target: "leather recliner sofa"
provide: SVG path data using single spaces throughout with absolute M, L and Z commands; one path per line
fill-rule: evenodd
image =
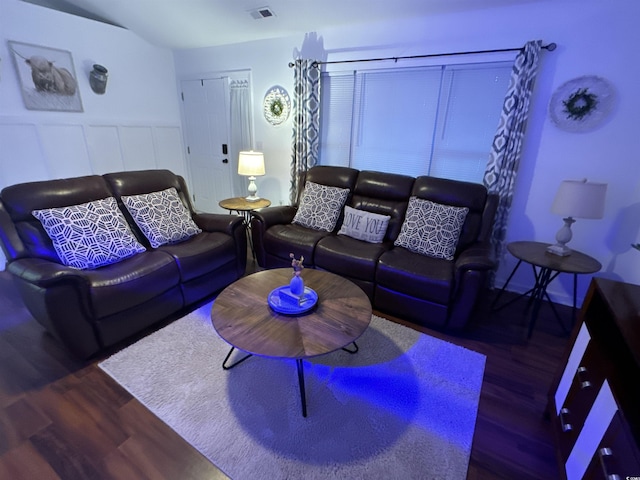
M 7 271 L 12 274 L 25 305 L 35 318 L 40 323 L 78 357 L 87 358 L 134 335 L 157 323 L 174 318 L 191 310 L 240 277 L 245 273 L 247 257 L 246 228 L 242 218 L 236 215 L 196 213 L 191 204 L 184 179 L 167 170 L 145 170 L 26 183 L 5 187 L 0 194 L 0 243 L 7 259 Z M 63 264 L 42 224 L 31 213 L 35 210 L 62 207 L 96 201 L 113 196 L 136 238 L 147 250 L 118 262 L 92 269 L 78 269 Z M 201 232 L 183 241 L 153 248 L 122 203 L 122 196 L 146 194 L 171 188 L 175 188 L 182 203 L 188 210 Z
M 354 281 L 367 293 L 375 309 L 424 326 L 456 330 L 464 327 L 494 265 L 489 241 L 497 204 L 497 196 L 488 194 L 484 185 L 425 176 L 414 177 L 371 171 L 360 171 L 345 167 L 317 166 L 310 169 L 300 180 L 300 186 L 309 181 L 317 184 L 349 189 L 346 205 L 361 210 L 391 216 L 382 243 L 370 243 L 344 235 L 338 235 L 344 215 L 344 211 L 332 232 L 312 229 L 292 222 L 299 206 L 275 206 L 252 212 L 251 229 L 257 261 L 263 269 L 291 266 L 290 252 L 305 257 L 305 266 L 335 273 Z M 411 196 L 441 204 L 469 209 L 463 224 L 453 260 L 436 258 L 411 251 L 394 243 L 400 233 Z

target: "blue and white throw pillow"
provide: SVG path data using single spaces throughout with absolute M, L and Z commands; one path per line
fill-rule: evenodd
M 323 185 L 312 182 L 307 182 L 303 194 L 301 201 L 292 223 L 316 230 L 321 230 L 331 232 L 335 227 L 340 214 L 349 194 L 349 189 Z
M 344 235 L 371 243 L 382 243 L 390 220 L 390 215 L 383 215 L 353 208 L 349 206 L 345 206 L 343 223 L 337 234 Z
M 149 241 L 153 249 L 165 244 L 178 243 L 202 232 L 192 219 L 189 211 L 181 201 L 175 188 L 170 186 L 167 190 L 131 196 L 122 196 L 122 201 L 138 226 Z
M 32 213 L 41 223 L 51 240 L 60 259 L 65 265 L 80 269 L 91 269 L 117 262 L 146 250 L 136 239 L 118 206 L 114 197 L 107 198 L 73 206 L 35 210 Z
M 444 205 L 415 197 L 410 197 L 406 215 L 399 235 L 394 244 L 405 248 L 415 253 L 448 260 L 453 260 L 461 231 L 469 209 L 465 207 L 459 207 Z

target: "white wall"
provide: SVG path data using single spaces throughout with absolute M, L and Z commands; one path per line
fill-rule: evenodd
M 260 196 L 271 200 L 273 205 L 288 204 L 288 195 L 291 157 L 292 133 L 291 116 L 286 122 L 274 127 L 266 121 L 262 112 L 263 98 L 268 89 L 275 85 L 283 85 L 292 97 L 293 70 L 286 65 L 292 60 L 292 50 L 299 41 L 296 37 L 272 40 L 239 44 L 226 47 L 178 51 L 174 53 L 176 72 L 179 79 L 189 79 L 208 74 L 214 76 L 216 72 L 231 72 L 246 69 L 251 69 L 254 124 L 254 148 L 264 152 L 266 175 L 257 179 L 258 191 Z
M 154 168 L 167 168 L 186 176 L 180 114 L 172 51 L 154 47 L 127 30 L 84 19 L 16 0 L 0 0 L 0 187 L 22 182 L 104 173 L 114 171 Z M 84 112 L 56 112 L 27 110 L 24 106 L 15 64 L 9 49 L 8 40 L 71 51 Z M 110 71 L 105 95 L 97 95 L 90 89 L 88 77 L 94 63 L 103 65 Z M 0 268 L 4 267 L 4 257 L 0 251 Z
M 293 71 L 286 65 L 302 52 L 302 57 L 329 60 L 394 56 L 519 47 L 529 40 L 539 39 L 559 44 L 555 52 L 543 52 L 507 239 L 552 242 L 563 221 L 549 211 L 556 188 L 562 180 L 586 178 L 609 184 L 605 218 L 601 220 L 578 220 L 573 228 L 574 236 L 571 246 L 598 259 L 604 265 L 599 275 L 632 283 L 640 283 L 640 253 L 630 248 L 630 243 L 640 242 L 640 136 L 637 132 L 637 113 L 640 109 L 640 95 L 637 90 L 640 67 L 636 61 L 640 32 L 635 23 L 640 16 L 640 3 L 635 0 L 618 0 L 607 2 L 599 0 L 560 0 L 553 2 L 395 22 L 315 32 L 302 36 L 227 46 L 175 52 L 175 62 L 178 78 L 200 72 L 248 68 L 252 69 L 256 143 L 265 153 L 267 175 L 258 179 L 261 195 L 274 201 L 287 203 L 291 154 L 291 119 L 277 127 L 270 126 L 262 116 L 262 99 L 269 86 L 282 85 L 292 94 Z M 568 133 L 557 129 L 547 117 L 547 106 L 553 91 L 565 81 L 584 75 L 598 75 L 607 79 L 615 86 L 619 100 L 609 121 L 591 133 Z M 572 277 L 563 275 L 549 287 L 554 300 L 571 303 Z M 532 281 L 531 269 L 521 268 L 509 289 L 527 291 Z M 507 254 L 498 273 L 498 285 L 503 284 L 516 261 Z M 583 298 L 590 276 L 579 278 L 579 301 Z

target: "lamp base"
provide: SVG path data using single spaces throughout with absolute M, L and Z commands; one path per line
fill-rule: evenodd
M 567 256 L 571 254 L 572 250 L 564 245 L 557 244 L 555 245 L 551 245 L 547 248 L 547 252 L 558 256 Z
M 249 177 L 249 181 L 248 192 L 249 194 L 245 199 L 250 202 L 256 201 L 260 199 L 261 198 L 257 196 L 257 186 L 255 182 L 256 178 L 255 176 L 251 176 Z
M 576 221 L 571 217 L 567 217 L 562 219 L 564 223 L 556 235 L 556 244 L 552 245 L 547 248 L 547 252 L 559 256 L 567 256 L 571 254 L 571 249 L 565 245 L 572 239 L 572 235 L 571 226 Z

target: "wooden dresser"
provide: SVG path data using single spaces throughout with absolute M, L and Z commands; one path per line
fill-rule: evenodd
M 549 396 L 549 411 L 555 432 L 561 473 L 569 480 L 580 479 L 610 479 L 640 478 L 640 286 L 597 278 L 593 278 L 577 323 L 574 328 L 563 363 L 552 384 Z

